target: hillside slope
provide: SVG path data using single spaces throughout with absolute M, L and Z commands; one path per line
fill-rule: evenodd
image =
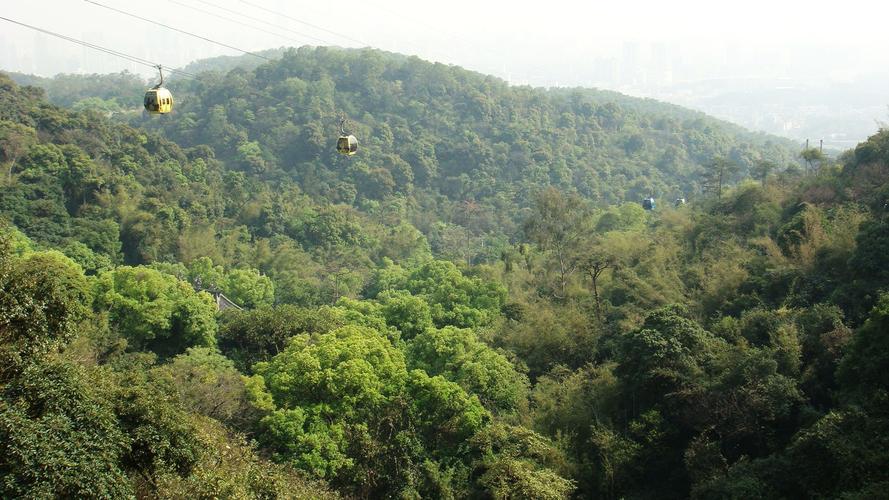
M 349 173 L 373 172 L 366 159 L 333 158 L 327 133 L 316 136 L 319 154 L 289 169 L 246 133 L 280 115 L 247 106 L 258 97 L 245 85 L 241 98 L 206 92 L 220 103 L 201 126 L 199 111 L 147 122 L 169 133 L 183 126 L 182 146 L 155 133 L 114 122 L 95 112 L 74 112 L 48 104 L 39 90 L 0 79 L 0 216 L 17 227 L 0 226 L 0 496 L 103 496 L 152 498 L 322 496 L 330 487 L 349 497 L 455 498 L 877 498 L 887 487 L 889 324 L 889 131 L 880 132 L 835 162 L 815 159 L 811 171 L 777 169 L 688 205 L 645 212 L 636 201 L 602 208 L 569 186 L 563 190 L 508 176 L 477 200 L 449 198 L 438 175 L 376 198 L 362 192 L 369 177 L 348 185 Z M 318 187 L 328 178 L 355 188 L 353 201 L 335 204 Z M 431 162 L 441 173 L 459 163 L 438 155 L 473 134 L 451 142 L 439 134 Z M 260 78 L 271 66 L 252 75 L 237 70 L 213 85 L 211 74 L 196 83 L 223 91 L 231 82 Z M 247 308 L 219 313 L 209 293 L 219 289 Z M 330 88 L 330 79 L 285 81 L 297 88 Z M 396 150 L 371 136 L 368 158 Z M 250 128 L 223 120 L 237 105 Z M 185 141 L 205 134 L 212 146 Z M 458 111 L 439 103 L 439 118 Z
M 636 201 L 650 194 L 668 197 L 690 196 L 697 192 L 700 170 L 716 157 L 728 157 L 740 165 L 739 179 L 761 158 L 785 165 L 796 155 L 787 141 L 745 132 L 740 128 L 679 107 L 604 91 L 577 89 L 546 90 L 511 86 L 498 78 L 376 50 L 349 50 L 306 47 L 284 52 L 280 59 L 249 70 L 235 69 L 226 74 L 205 75 L 196 82 L 183 82 L 176 88 L 179 105 L 174 116 L 140 125 L 161 130 L 168 138 L 186 146 L 208 144 L 231 165 L 267 178 L 296 179 L 310 195 L 334 202 L 356 203 L 362 200 L 380 200 L 395 194 L 413 194 L 420 199 L 441 196 L 452 202 L 470 200 L 499 211 L 529 206 L 530 194 L 551 185 L 601 203 Z M 341 114 L 349 118 L 349 128 L 361 139 L 361 155 L 347 162 L 331 152 Z

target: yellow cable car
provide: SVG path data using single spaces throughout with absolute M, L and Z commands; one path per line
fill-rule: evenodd
M 144 106 L 147 111 L 152 114 L 166 114 L 171 112 L 173 107 L 173 97 L 170 91 L 163 87 L 163 77 L 162 68 L 158 66 L 160 74 L 160 83 L 150 89 L 145 93 L 144 100 Z
M 341 135 L 338 139 L 336 148 L 339 153 L 344 155 L 351 156 L 357 153 L 358 147 L 358 142 L 355 136 L 346 134 L 345 129 L 345 117 L 341 121 Z

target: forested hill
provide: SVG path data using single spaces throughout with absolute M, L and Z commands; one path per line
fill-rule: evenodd
M 532 193 L 551 185 L 601 203 L 636 201 L 651 194 L 672 199 L 697 194 L 702 170 L 719 157 L 737 162 L 741 179 L 760 158 L 786 165 L 798 154 L 784 140 L 745 132 L 738 127 L 675 106 L 594 90 L 547 90 L 512 86 L 495 77 L 376 50 L 351 50 L 306 47 L 284 52 L 281 58 L 252 70 L 236 69 L 175 85 L 178 108 L 173 116 L 143 124 L 184 146 L 207 144 L 232 167 L 269 179 L 294 179 L 309 195 L 348 205 L 395 195 L 414 195 L 422 205 L 436 204 L 440 194 L 449 202 L 475 201 L 484 209 L 501 212 L 529 206 Z M 361 155 L 348 161 L 335 157 L 332 148 L 342 114 L 349 118 L 349 129 L 361 140 Z M 448 207 L 435 207 L 431 211 L 446 212 Z
M 597 166 L 578 161 L 626 132 L 627 123 L 655 123 L 649 114 L 591 101 L 587 118 L 568 111 L 572 95 L 517 88 L 467 72 L 407 59 L 376 65 L 374 56 L 317 50 L 247 71 L 205 76 L 180 98 L 190 105 L 169 118 L 134 123 L 161 129 L 169 138 L 86 110 L 77 112 L 48 104 L 39 89 L 0 80 L 0 497 L 217 498 L 581 498 L 881 498 L 889 486 L 889 336 L 889 131 L 882 131 L 835 161 L 807 151 L 806 171 L 768 161 L 756 162 L 756 177 L 697 197 L 688 205 L 644 211 L 636 200 L 607 207 L 568 184 L 550 183 L 555 157 L 597 176 Z M 366 148 L 352 160 L 332 156 L 338 106 L 354 117 Z M 655 140 L 686 137 L 649 127 L 639 152 L 657 153 Z M 732 135 L 713 131 L 727 142 L 712 166 L 731 172 Z M 246 308 L 219 312 L 210 293 L 222 292 Z M 606 127 L 599 110 L 622 110 L 623 126 Z M 421 78 L 385 76 L 401 65 L 428 73 Z M 648 164 L 612 144 L 627 166 Z M 313 60 L 323 60 L 340 74 L 337 85 Z M 467 80 L 489 86 L 468 101 Z M 536 150 L 559 137 L 570 136 L 547 155 Z M 400 92 L 419 96 L 408 106 L 390 98 Z M 562 114 L 576 121 L 571 128 L 552 125 Z M 405 113 L 361 111 L 368 104 Z M 264 143 L 279 136 L 281 152 Z M 652 165 L 644 178 L 663 175 Z M 416 115 L 418 125 L 398 125 Z
M 50 78 L 12 72 L 7 76 L 20 85 L 38 87 L 44 90 L 47 100 L 56 105 L 71 108 L 77 111 L 90 110 L 106 113 L 121 112 L 128 109 L 133 109 L 140 105 L 137 98 L 146 88 L 146 79 L 125 71 L 117 74 L 59 74 Z

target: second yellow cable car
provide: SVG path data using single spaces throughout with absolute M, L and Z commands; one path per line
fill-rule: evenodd
M 356 137 L 352 135 L 346 134 L 345 127 L 345 118 L 341 118 L 341 134 L 337 142 L 337 151 L 341 154 L 351 156 L 357 153 L 358 147 L 358 142 Z

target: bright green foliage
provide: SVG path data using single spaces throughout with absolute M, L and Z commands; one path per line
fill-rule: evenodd
M 408 372 L 402 355 L 381 332 L 359 326 L 345 326 L 329 332 L 294 337 L 286 349 L 270 361 L 255 365 L 256 375 L 250 385 L 256 400 L 272 411 L 262 419 L 262 440 L 275 450 L 277 457 L 321 477 L 327 477 L 365 494 L 388 494 L 417 487 L 411 474 L 397 472 L 393 460 L 405 467 L 411 463 L 420 464 L 426 456 L 454 460 L 460 445 L 482 426 L 489 416 L 474 397 L 470 397 L 458 386 L 439 377 L 430 377 L 421 371 Z
M 107 309 L 112 326 L 125 335 L 133 348 L 151 350 L 163 356 L 175 355 L 192 346 L 215 346 L 216 320 L 216 306 L 211 296 L 203 292 L 195 292 L 190 285 L 171 276 L 149 268 L 121 266 L 100 276 L 96 285 L 96 305 L 101 309 Z
M 448 325 L 463 328 L 471 328 L 488 324 L 499 316 L 500 308 L 505 301 L 506 291 L 501 285 L 478 278 L 464 276 L 452 263 L 444 261 L 432 261 L 415 270 L 409 275 L 405 286 L 411 293 L 424 299 L 429 303 L 434 324 L 440 328 Z
M 274 285 L 269 277 L 261 275 L 256 269 L 234 269 L 228 273 L 226 280 L 225 287 L 226 295 L 236 303 L 248 308 L 253 308 L 272 305 L 274 301 Z
M 438 376 L 430 376 L 420 370 L 411 370 L 406 386 L 406 396 L 409 402 L 411 424 L 415 426 L 418 433 L 429 449 L 430 454 L 444 459 L 458 457 L 467 440 L 483 427 L 490 418 L 489 413 L 480 405 L 477 397 L 469 394 L 456 384 Z
M 3 227 L 3 237 L 7 239 L 7 243 L 9 247 L 7 250 L 10 254 L 21 257 L 28 253 L 34 251 L 34 244 L 26 235 L 14 227 Z
M 347 456 L 348 444 L 344 434 L 347 424 L 356 424 L 368 420 L 404 385 L 407 373 L 401 353 L 393 348 L 385 337 L 370 329 L 352 326 L 346 326 L 328 333 L 293 337 L 289 346 L 269 363 L 258 364 L 254 368 L 279 409 L 263 419 L 269 442 L 274 443 L 281 457 L 322 477 L 335 475 L 340 468 L 351 466 L 354 460 Z M 317 447 L 314 442 L 326 444 Z
M 387 324 L 396 328 L 401 332 L 401 339 L 409 340 L 427 331 L 433 326 L 430 308 L 427 302 L 421 298 L 416 297 L 405 291 L 385 291 L 376 296 L 376 300 L 381 304 L 381 313 L 384 317 Z
M 470 328 L 489 324 L 500 315 L 500 308 L 505 301 L 506 291 L 500 284 L 475 277 L 467 277 L 450 261 L 435 260 L 426 263 L 407 273 L 396 265 L 389 265 L 378 271 L 372 281 L 368 291 L 371 298 L 385 291 L 407 290 L 412 295 L 425 301 L 429 306 L 433 322 L 436 327 L 451 326 Z M 381 300 L 386 301 L 392 295 L 387 295 Z
M 192 261 L 187 270 L 180 265 L 165 263 L 154 263 L 151 267 L 183 279 L 187 277 L 187 281 L 197 288 L 213 292 L 221 292 L 238 305 L 249 309 L 272 305 L 274 301 L 274 284 L 269 277 L 261 274 L 258 270 L 250 268 L 226 270 L 221 266 L 214 264 L 211 258 L 205 256 Z
M 97 254 L 84 244 L 78 241 L 71 241 L 62 250 L 63 253 L 81 266 L 86 274 L 93 275 L 109 270 L 113 267 L 113 263 L 110 258 L 103 254 Z
M 199 283 L 202 288 L 213 289 L 221 289 L 226 283 L 225 272 L 222 266 L 214 265 L 213 260 L 205 256 L 192 261 L 188 266 L 187 272 L 188 282 L 195 284 Z M 162 265 L 160 262 L 154 265 Z M 171 272 L 167 271 L 170 274 L 176 274 Z
M 380 304 L 375 302 L 363 300 L 356 300 L 345 297 L 338 300 L 333 310 L 340 315 L 345 324 L 348 324 L 370 328 L 380 332 L 386 332 L 388 338 L 395 343 L 399 337 L 399 332 L 392 327 L 388 326 L 382 312 L 382 308 Z
M 489 410 L 502 412 L 514 412 L 524 407 L 527 398 L 528 382 L 504 356 L 480 341 L 472 330 L 446 327 L 442 329 L 429 329 L 417 336 L 408 344 L 407 353 L 408 363 L 411 367 L 420 369 L 431 375 L 439 375 L 458 384 L 471 394 L 476 394 Z
M 279 401 L 293 405 L 299 402 L 324 402 L 335 405 L 330 410 L 344 417 L 350 417 L 357 411 L 372 411 L 373 404 L 380 402 L 404 381 L 406 370 L 402 354 L 389 345 L 385 337 L 370 329 L 354 326 L 345 326 L 327 333 L 295 336 L 286 349 L 267 364 L 255 367 L 257 374 L 262 376 L 270 393 Z M 359 403 L 366 403 L 367 409 L 361 410 Z
M 262 173 L 266 168 L 266 163 L 263 157 L 263 153 L 261 147 L 256 141 L 244 143 L 237 148 L 237 155 L 238 161 L 242 163 L 243 167 L 247 170 L 257 173 Z

